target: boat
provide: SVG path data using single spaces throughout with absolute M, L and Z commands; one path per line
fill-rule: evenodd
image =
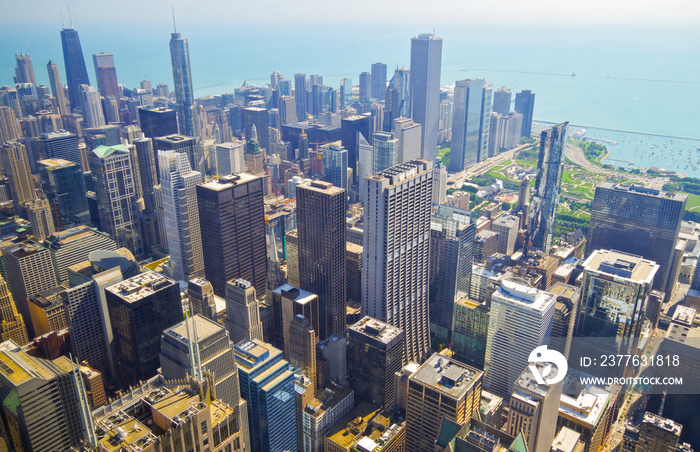
M 574 77 L 576 76 L 575 72 L 572 72 L 571 76 Z

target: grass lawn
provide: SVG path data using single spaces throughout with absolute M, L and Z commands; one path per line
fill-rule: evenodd
M 688 194 L 688 198 L 686 204 L 686 210 L 692 211 L 696 211 L 700 210 L 700 195 L 692 194 Z

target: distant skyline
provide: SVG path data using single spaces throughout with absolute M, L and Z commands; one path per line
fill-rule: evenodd
M 50 23 L 61 19 L 59 9 L 63 9 L 64 24 L 69 25 L 68 5 L 75 27 L 90 22 L 103 21 L 111 17 L 129 24 L 152 23 L 160 17 L 171 22 L 171 6 L 175 7 L 176 18 L 181 25 L 238 23 L 248 19 L 266 23 L 321 23 L 333 18 L 342 22 L 381 23 L 401 23 L 411 25 L 435 26 L 461 24 L 565 24 L 571 22 L 598 24 L 700 24 L 700 3 L 695 0 L 670 0 L 663 2 L 652 0 L 569 0 L 540 0 L 525 2 L 518 0 L 469 0 L 458 2 L 451 0 L 435 0 L 428 2 L 421 0 L 391 0 L 379 2 L 375 0 L 358 0 L 343 7 L 337 4 L 329 8 L 327 3 L 316 0 L 297 0 L 289 2 L 280 2 L 276 0 L 259 0 L 255 2 L 235 2 L 227 3 L 216 0 L 185 1 L 181 0 L 161 1 L 123 0 L 117 3 L 82 0 L 70 0 L 64 3 L 50 0 L 31 0 L 27 2 L 0 0 L 3 13 L 0 23 Z

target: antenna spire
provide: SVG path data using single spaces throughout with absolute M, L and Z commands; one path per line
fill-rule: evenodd
M 70 5 L 67 5 L 69 17 L 69 19 L 71 30 L 73 27 L 72 16 L 70 10 Z
M 175 17 L 174 9 L 174 5 L 172 5 L 171 8 L 172 8 L 173 24 L 174 28 L 174 32 L 177 33 Z
M 65 29 L 64 17 L 63 16 L 62 9 L 59 5 L 60 14 L 61 16 L 62 28 Z

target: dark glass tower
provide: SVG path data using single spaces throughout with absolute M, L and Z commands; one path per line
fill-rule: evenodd
M 371 65 L 371 82 L 372 86 L 371 91 L 371 97 L 374 99 L 381 99 L 385 94 L 387 86 L 387 65 L 383 63 L 378 62 Z
M 198 137 L 200 133 L 193 89 L 188 44 L 187 39 L 181 37 L 180 33 L 172 33 L 170 43 L 171 60 L 176 97 L 179 128 L 181 134 L 193 137 Z
M 558 208 L 565 155 L 568 122 L 565 122 L 542 132 L 541 137 L 538 165 L 535 188 L 530 207 L 528 225 L 528 239 L 533 248 L 549 253 L 551 246 L 554 232 L 556 216 Z
M 77 108 L 82 106 L 80 85 L 89 85 L 90 84 L 81 46 L 77 30 L 69 28 L 61 30 L 61 35 L 67 83 L 68 84 L 70 108 L 72 112 Z
M 521 137 L 530 137 L 533 117 L 535 94 L 530 90 L 523 90 L 515 95 L 515 109 L 516 113 L 523 114 L 523 119 L 521 133 Z
M 449 169 L 452 173 L 462 171 L 481 161 L 481 146 L 480 135 L 483 106 L 484 79 L 468 79 L 456 81 L 454 101 L 452 148 Z
M 305 121 L 307 113 L 307 100 L 306 77 L 304 73 L 297 73 L 294 77 L 294 95 L 296 103 L 296 112 L 298 121 Z

